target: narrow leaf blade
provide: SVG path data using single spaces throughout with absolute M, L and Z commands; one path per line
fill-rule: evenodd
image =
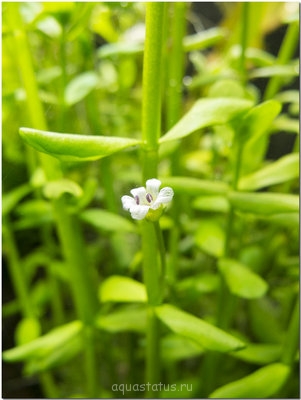
M 37 130 L 29 128 L 20 128 L 20 135 L 27 144 L 39 151 L 64 161 L 70 162 L 89 161 L 96 160 L 110 155 L 121 150 L 135 146 L 140 142 L 137 140 L 128 138 L 101 136 L 93 136 L 52 132 Z
M 230 383 L 219 388 L 210 394 L 209 398 L 218 398 L 222 399 L 229 398 L 267 398 L 273 396 L 284 384 L 290 372 L 290 368 L 286 365 L 279 363 L 275 363 L 261 368 L 255 372 L 239 380 Z
M 210 126 L 227 123 L 234 118 L 247 111 L 252 106 L 252 102 L 246 100 L 233 98 L 210 98 L 197 101 L 194 105 L 173 128 L 166 133 L 160 140 L 161 143 L 172 140 L 181 139 L 196 131 L 196 130 Z
M 222 352 L 226 352 L 244 347 L 244 343 L 235 337 L 212 325 L 204 321 L 169 304 L 165 304 L 156 308 L 156 315 L 174 332 L 198 343 L 198 344 L 206 349 Z

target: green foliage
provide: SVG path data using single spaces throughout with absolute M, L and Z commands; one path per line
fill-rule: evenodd
M 218 25 L 204 19 L 202 3 L 160 2 L 111 2 L 15 3 L 3 2 L 2 98 L 3 130 L 2 138 L 3 288 L 3 343 L 4 397 L 22 397 L 6 376 L 7 363 L 22 363 L 23 369 L 12 378 L 28 389 L 27 377 L 34 377 L 41 398 L 114 398 L 119 397 L 243 398 L 298 397 L 299 280 L 299 106 L 297 45 L 299 40 L 299 16 L 294 4 L 245 2 L 216 4 L 222 18 Z M 160 221 L 151 222 L 152 209 L 145 221 L 134 220 L 120 199 L 152 178 L 160 179 L 163 199 L 165 186 L 173 189 L 173 201 L 160 207 Z M 159 383 L 164 381 L 180 390 L 114 391 L 113 384 Z M 143 198 L 133 196 L 130 207 L 153 205 L 155 194 L 151 189 Z M 270 33 L 279 52 L 272 52 L 267 37 Z M 14 327 L 8 320 L 11 315 L 17 320 Z

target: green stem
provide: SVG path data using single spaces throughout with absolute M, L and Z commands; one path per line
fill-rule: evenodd
M 7 217 L 3 222 L 3 234 L 7 251 L 8 262 L 9 272 L 20 308 L 24 317 L 34 317 L 34 314 L 32 306 L 29 295 L 29 289 L 27 286 L 26 278 L 22 267 L 15 240 L 15 239 Z
M 165 13 L 165 3 L 153 3 L 151 2 L 146 4 L 146 34 L 144 54 L 143 81 L 142 127 L 142 138 L 144 143 L 143 154 L 143 178 L 145 180 L 157 177 L 158 153 L 158 142 L 161 130 L 161 93 L 162 71 L 162 56 Z M 160 363 L 159 349 L 160 345 L 159 326 L 159 322 L 154 311 L 154 307 L 162 303 L 162 277 L 159 264 L 157 244 L 155 231 L 151 223 L 143 221 L 142 226 L 143 275 L 148 295 L 148 307 L 146 357 L 146 371 L 145 381 L 151 385 L 157 383 L 159 379 Z M 147 396 L 151 397 L 155 397 L 150 385 Z
M 85 255 L 85 248 L 79 224 L 74 216 L 69 215 L 64 199 L 60 198 L 52 201 L 59 237 L 62 245 L 62 249 L 69 268 L 69 272 L 74 300 L 79 316 L 85 325 L 92 325 L 97 307 L 97 298 L 95 290 L 95 279 L 91 278 L 87 270 L 87 258 Z M 26 93 L 29 114 L 33 127 L 39 129 L 47 130 L 47 125 L 39 95 L 28 41 L 22 19 L 19 12 L 19 3 L 12 3 L 9 8 L 10 12 L 10 19 L 15 38 L 16 51 L 20 68 L 20 72 Z M 59 179 L 62 175 L 58 162 L 52 158 L 44 154 L 38 153 L 46 175 L 49 180 Z M 96 382 L 96 369 L 86 368 L 86 377 L 89 391 L 91 386 L 89 382 L 92 379 Z M 92 345 L 89 340 L 84 341 L 86 348 L 86 355 L 87 359 L 86 366 L 90 364 L 89 358 L 91 353 L 90 349 Z M 92 393 L 88 393 L 90 397 L 94 397 Z M 97 356 L 93 353 L 93 357 Z M 91 376 L 93 372 L 93 378 Z
M 298 21 L 293 21 L 287 29 L 285 36 L 280 48 L 278 55 L 277 61 L 277 65 L 285 65 L 293 57 L 295 49 L 298 44 L 299 38 L 299 26 Z M 264 96 L 264 100 L 271 99 L 278 91 L 281 87 L 283 83 L 283 77 L 277 76 L 273 76 L 270 80 L 265 91 Z
M 183 38 L 185 34 L 186 24 L 185 20 L 187 4 L 183 2 L 178 2 L 174 3 L 170 3 L 170 11 L 173 12 L 170 16 L 170 50 L 168 54 L 168 76 L 166 102 L 166 129 L 167 131 L 181 118 L 182 104 L 182 83 L 184 71 L 184 59 Z M 171 212 L 173 217 L 174 225 L 170 233 L 169 242 L 170 258 L 167 264 L 166 279 L 171 285 L 175 283 L 176 279 L 179 256 L 179 248 L 178 243 L 180 234 L 179 217 L 181 209 L 181 199 L 178 199 Z M 172 175 L 180 175 L 179 161 L 181 149 L 179 145 L 171 157 L 171 169 Z
M 243 4 L 242 2 L 242 8 L 241 29 L 241 44 L 240 65 L 240 72 L 243 80 L 245 83 L 246 77 L 246 52 L 248 41 L 249 19 L 249 4 L 248 2 L 244 2 Z
M 154 226 L 156 234 L 159 251 L 161 263 L 161 274 L 164 281 L 166 274 L 166 254 L 164 242 L 161 228 L 160 227 L 159 221 L 155 221 L 157 222 L 154 222 Z

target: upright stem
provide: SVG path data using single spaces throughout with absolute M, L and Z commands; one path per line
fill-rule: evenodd
M 142 138 L 144 142 L 143 157 L 143 178 L 146 180 L 157 176 L 158 153 L 158 141 L 160 136 L 161 126 L 161 101 L 162 59 L 163 38 L 165 13 L 165 3 L 151 2 L 146 4 L 146 35 L 144 55 L 143 78 L 142 132 Z M 161 275 L 159 263 L 156 236 L 154 228 L 152 224 L 145 221 L 142 226 L 143 273 L 148 295 L 148 311 L 146 357 L 146 373 L 145 382 L 151 384 L 148 391 L 147 396 L 151 398 L 156 396 L 156 392 L 152 391 L 152 384 L 158 383 L 160 375 L 160 359 L 159 322 L 156 316 L 154 308 L 162 302 L 162 292 Z
M 293 57 L 295 49 L 298 44 L 299 38 L 299 26 L 298 21 L 294 21 L 288 27 L 283 41 L 280 48 L 278 55 L 277 62 L 278 65 L 285 65 Z M 266 90 L 264 94 L 264 100 L 267 100 L 271 98 L 277 93 L 281 86 L 283 81 L 283 77 L 279 76 L 273 76 L 270 80 L 267 86 Z
M 174 2 L 170 4 L 170 16 L 169 20 L 170 30 L 167 67 L 168 73 L 166 97 L 165 99 L 166 105 L 166 129 L 167 131 L 181 118 L 182 104 L 182 96 L 184 65 L 184 59 L 183 38 L 185 34 L 186 23 L 185 19 L 187 4 L 183 2 Z M 173 228 L 170 232 L 169 248 L 170 254 L 170 258 L 167 264 L 166 279 L 172 285 L 176 280 L 179 251 L 178 243 L 180 234 L 179 219 L 181 208 L 181 201 L 177 201 L 172 210 L 174 224 Z M 173 175 L 180 175 L 179 161 L 181 148 L 179 146 L 174 152 L 171 157 L 171 171 Z
M 85 255 L 85 248 L 80 227 L 74 216 L 69 215 L 63 197 L 52 202 L 57 227 L 64 255 L 68 264 L 74 300 L 79 316 L 87 328 L 93 324 L 95 314 L 97 306 L 97 298 L 95 289 L 95 281 L 89 274 L 87 270 L 87 259 Z M 15 39 L 16 53 L 21 76 L 26 93 L 28 110 L 33 127 L 39 129 L 47 130 L 47 125 L 39 95 L 28 41 L 22 19 L 18 9 L 19 3 L 11 3 L 9 9 L 10 14 L 9 16 Z M 91 380 L 96 383 L 96 369 L 92 364 L 91 359 L 96 356 L 91 349 L 93 349 L 92 335 L 86 335 L 84 342 L 84 346 L 86 350 L 86 373 L 87 389 L 89 397 L 95 397 L 94 382 L 92 385 Z M 49 180 L 59 179 L 62 175 L 58 162 L 51 157 L 44 154 L 39 153 L 40 160 L 46 175 Z
M 246 57 L 246 53 L 248 41 L 248 31 L 249 25 L 248 27 L 249 19 L 249 3 L 247 2 L 243 2 L 242 4 L 242 8 L 241 29 L 241 45 L 240 66 L 240 71 L 243 81 L 245 81 L 246 77 L 246 67 L 245 63 Z

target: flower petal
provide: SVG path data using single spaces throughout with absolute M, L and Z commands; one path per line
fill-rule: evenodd
M 125 195 L 126 196 L 122 196 L 121 200 L 123 205 L 123 207 L 125 210 L 129 210 L 132 207 L 136 205 L 135 199 L 132 197 Z
M 141 220 L 145 217 L 148 212 L 150 207 L 146 205 L 136 205 L 132 207 L 131 207 L 130 211 L 132 218 L 137 220 Z
M 166 187 L 161 189 L 156 200 L 153 205 L 153 208 L 157 208 L 159 204 L 165 204 L 171 202 L 172 199 L 174 195 L 173 189 L 169 187 Z
M 146 181 L 146 192 L 151 194 L 154 199 L 158 196 L 159 190 L 160 184 L 161 186 L 161 181 L 157 179 L 153 178 Z
M 134 198 L 137 196 L 138 196 L 139 200 L 139 204 L 141 205 L 146 203 L 146 191 L 144 187 L 138 187 L 140 188 L 135 188 L 130 191 Z

